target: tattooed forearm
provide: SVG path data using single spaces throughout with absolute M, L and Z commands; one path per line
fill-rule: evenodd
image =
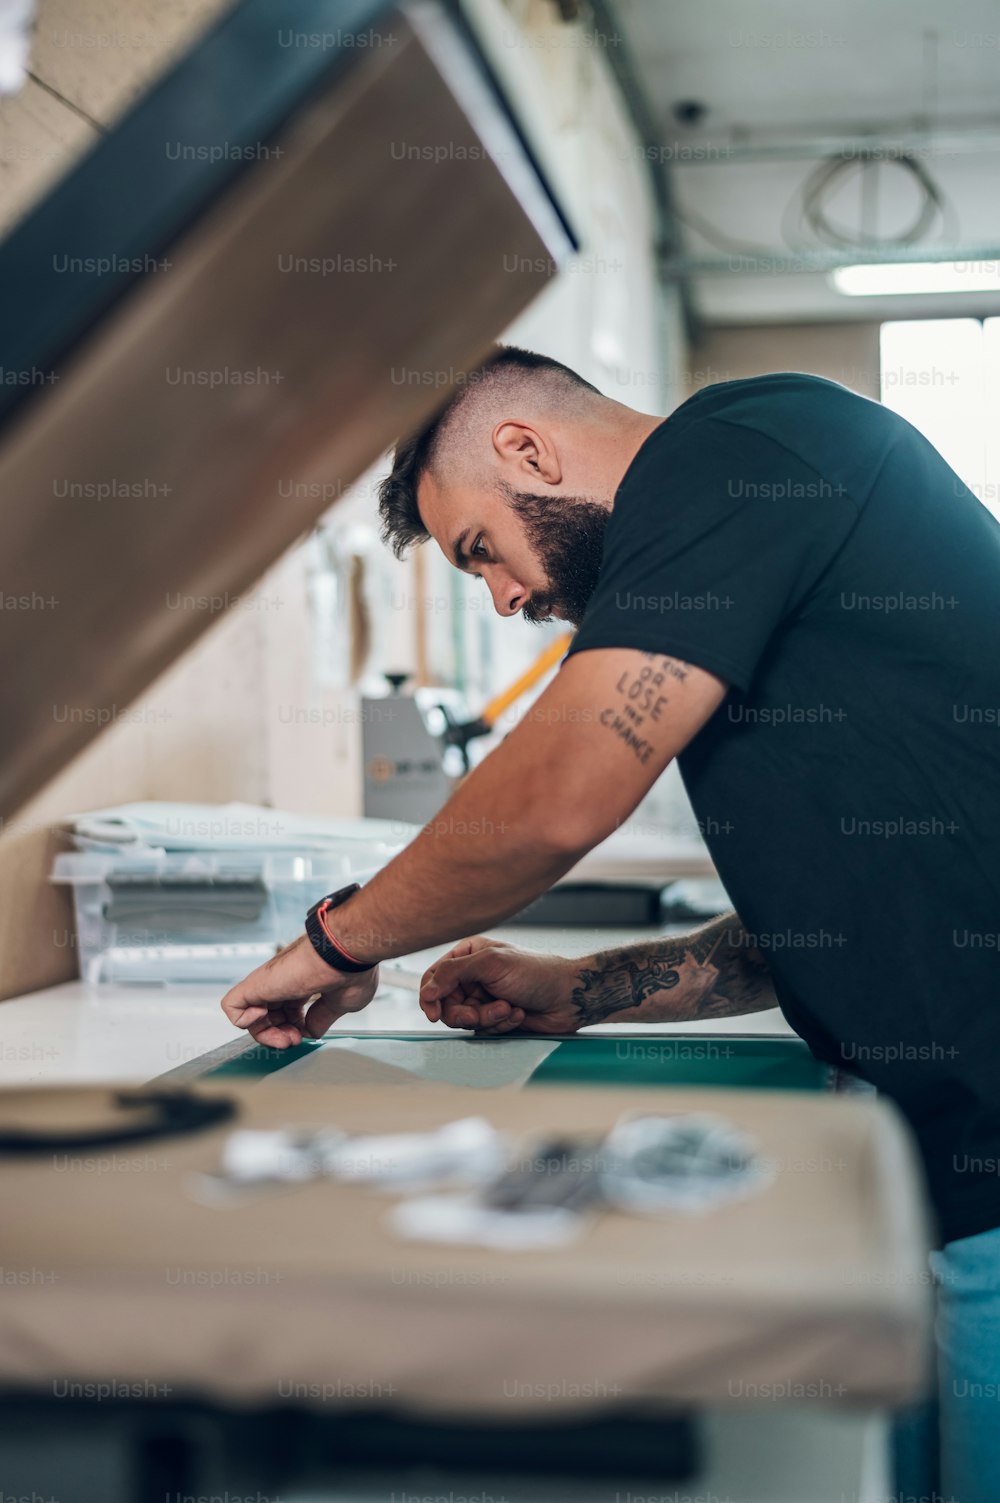
M 583 962 L 571 997 L 582 1027 L 614 1017 L 620 1021 L 661 1022 L 732 1016 L 777 1006 L 767 966 L 759 950 L 750 945 L 738 917 L 730 912 L 694 933 L 594 955 Z
M 689 664 L 672 658 L 644 652 L 645 662 L 640 669 L 623 673 L 615 687 L 612 703 L 600 711 L 600 724 L 625 743 L 643 766 L 653 754 L 654 746 L 648 735 L 649 730 L 660 721 L 669 700 L 667 689 L 669 682 L 683 683 L 689 674 Z

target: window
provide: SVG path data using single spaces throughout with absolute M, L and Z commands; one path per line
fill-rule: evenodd
M 882 325 L 880 366 L 882 402 L 917 427 L 936 447 L 961 478 L 999 519 L 1000 515 L 1000 323 L 1000 318 L 985 319 L 956 318 L 952 319 L 889 322 Z

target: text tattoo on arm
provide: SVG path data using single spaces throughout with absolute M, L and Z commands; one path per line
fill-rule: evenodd
M 669 700 L 667 689 L 671 681 L 683 683 L 689 674 L 689 665 L 679 660 L 646 653 L 641 668 L 623 672 L 615 687 L 613 702 L 601 709 L 599 722 L 630 749 L 641 765 L 646 765 L 656 748 L 648 736 L 649 728 L 659 723 Z

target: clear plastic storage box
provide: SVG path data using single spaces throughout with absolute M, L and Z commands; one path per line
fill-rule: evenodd
M 51 880 L 73 887 L 80 977 L 92 983 L 171 984 L 183 982 L 234 983 L 302 932 L 307 908 L 326 894 L 353 881 L 365 882 L 395 853 L 393 848 L 346 842 L 344 850 L 306 853 L 233 851 L 218 853 L 144 853 L 68 852 L 57 856 Z

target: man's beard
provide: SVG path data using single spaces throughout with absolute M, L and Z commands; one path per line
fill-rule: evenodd
M 526 620 L 537 625 L 556 616 L 578 627 L 582 621 L 598 579 L 610 510 L 593 499 L 517 492 L 511 488 L 507 493 L 510 504 L 523 523 L 526 536 L 545 573 L 546 587 L 544 594 L 535 592 L 521 613 Z

